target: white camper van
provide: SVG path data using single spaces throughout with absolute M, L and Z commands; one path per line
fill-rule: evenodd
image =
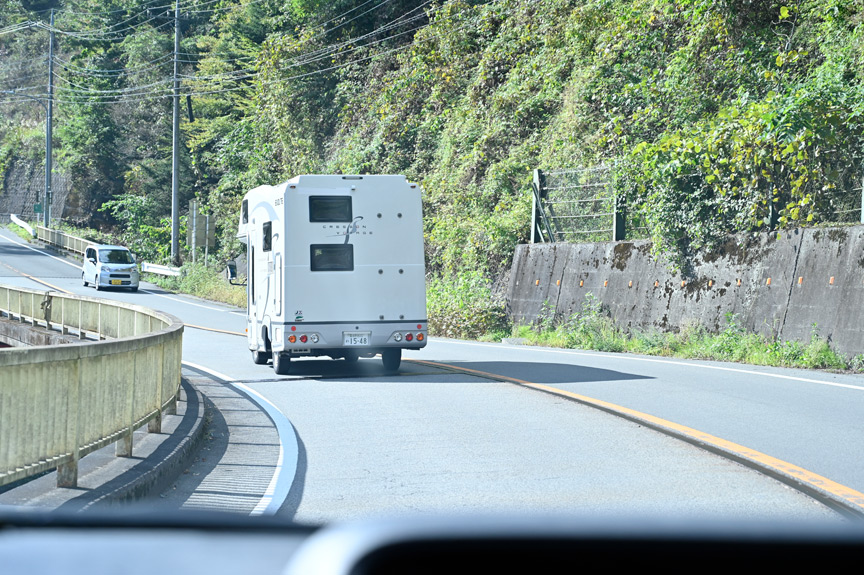
M 242 202 L 238 238 L 247 245 L 247 338 L 255 364 L 265 364 L 271 357 L 276 373 L 288 374 L 290 358 L 302 356 L 327 356 L 352 361 L 381 354 L 386 370 L 395 371 L 400 366 L 402 349 L 418 349 L 426 346 L 427 330 L 422 214 L 420 188 L 400 175 L 302 175 L 276 186 L 262 186 L 247 192 Z

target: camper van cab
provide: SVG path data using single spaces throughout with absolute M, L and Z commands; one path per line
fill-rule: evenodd
M 276 186 L 260 186 L 244 195 L 237 238 L 247 245 L 247 339 L 255 364 L 266 364 L 271 358 L 276 373 L 288 374 L 291 357 L 323 356 L 350 361 L 381 354 L 386 370 L 398 370 L 402 350 L 424 348 L 427 338 L 422 213 L 420 189 L 400 175 L 302 175 Z

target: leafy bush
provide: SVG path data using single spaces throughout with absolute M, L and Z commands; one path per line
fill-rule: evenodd
M 202 298 L 225 303 L 242 308 L 246 308 L 246 287 L 230 285 L 220 272 L 202 263 L 185 263 L 181 268 L 181 277 L 158 276 L 153 274 L 148 274 L 148 280 L 167 289 L 193 295 Z
M 485 278 L 477 272 L 463 272 L 455 280 L 448 277 L 433 277 L 427 281 L 427 307 L 428 323 L 430 334 L 445 337 L 475 339 L 492 334 L 494 338 L 506 335 L 510 329 L 503 302 L 492 297 L 492 293 Z

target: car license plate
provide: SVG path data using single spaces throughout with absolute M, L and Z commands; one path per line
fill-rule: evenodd
M 111 285 L 122 285 L 122 280 L 114 279 L 113 279 L 109 281 Z
M 366 346 L 370 345 L 370 340 L 371 332 L 343 332 L 343 346 Z

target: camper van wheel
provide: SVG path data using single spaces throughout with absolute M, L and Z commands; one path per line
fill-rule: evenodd
M 398 370 L 401 362 L 401 348 L 389 348 L 382 351 L 382 359 L 385 370 L 390 371 L 394 371 Z
M 263 365 L 267 363 L 271 356 L 271 352 L 265 352 L 254 350 L 252 353 L 253 363 L 259 365 Z
M 347 363 L 354 363 L 359 360 L 359 356 L 358 352 L 354 351 L 346 351 L 343 357 Z
M 273 353 L 273 367 L 276 374 L 281 375 L 288 375 L 290 368 L 290 355 L 278 353 Z

